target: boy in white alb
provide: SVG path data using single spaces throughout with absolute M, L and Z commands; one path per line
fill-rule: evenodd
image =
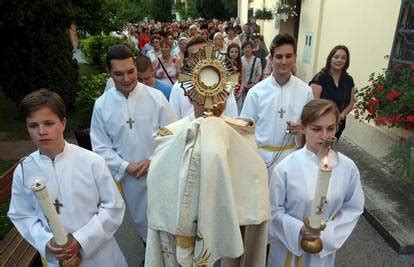
M 66 123 L 65 107 L 62 99 L 56 93 L 42 89 L 25 96 L 21 103 L 22 110 L 30 137 L 38 148 L 18 165 L 14 173 L 11 202 L 8 214 L 13 223 L 23 237 L 38 250 L 49 266 L 60 266 L 58 262 L 64 260 L 71 261 L 80 255 L 81 261 L 80 266 L 127 266 L 125 259 L 113 235 L 122 222 L 125 209 L 124 203 L 107 166 L 103 158 L 92 152 L 68 143 L 64 140 L 63 133 Z M 73 238 L 65 248 L 54 247 L 51 242 L 53 235 L 50 227 L 31 188 L 36 179 L 45 183 L 51 199 L 54 201 L 58 215 L 66 232 L 71 234 Z

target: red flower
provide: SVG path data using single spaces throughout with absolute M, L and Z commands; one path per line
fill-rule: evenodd
M 383 92 L 384 87 L 380 84 L 378 84 L 376 88 L 376 89 L 379 94 L 382 90 Z
M 397 98 L 399 95 L 400 97 L 400 93 L 397 91 L 393 89 L 391 91 L 387 93 L 386 98 L 392 101 L 393 100 Z
M 400 136 L 399 140 L 401 141 L 399 142 L 403 142 L 407 140 L 407 138 L 403 136 Z
M 393 121 L 393 123 L 398 123 L 404 120 L 403 115 L 401 114 L 396 114 L 398 115 L 394 115 L 392 119 Z
M 384 117 L 378 117 L 374 119 L 375 123 L 378 125 L 385 125 L 386 123 L 386 118 Z
M 411 79 L 411 81 L 414 81 L 414 76 L 412 76 Z
M 368 106 L 374 106 L 378 104 L 379 102 L 380 101 L 376 98 L 374 97 L 370 99 L 368 103 Z
M 414 69 L 414 63 L 410 65 L 411 69 Z
M 414 115 L 411 115 L 406 117 L 406 121 L 409 123 L 414 123 Z
M 403 64 L 399 63 L 394 65 L 395 69 L 401 69 L 402 65 Z

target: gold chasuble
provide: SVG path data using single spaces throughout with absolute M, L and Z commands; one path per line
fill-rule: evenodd
M 221 258 L 221 266 L 265 266 L 267 231 L 267 221 L 270 217 L 267 170 L 257 151 L 254 135 L 254 125 L 250 121 L 211 116 L 192 119 L 188 117 L 171 124 L 161 131 L 156 139 L 157 145 L 150 167 L 147 180 L 148 190 L 148 234 L 145 266 L 211 266 Z

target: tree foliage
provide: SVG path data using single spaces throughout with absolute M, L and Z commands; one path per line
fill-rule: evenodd
M 112 31 L 118 31 L 124 26 L 127 19 L 123 14 L 127 11 L 129 0 L 73 0 L 71 1 L 67 1 L 71 7 L 69 11 L 71 16 L 72 22 L 76 23 L 79 29 L 92 34 L 100 34 L 101 32 L 108 33 Z
M 220 19 L 228 19 L 228 18 L 237 16 L 237 1 L 231 0 L 195 0 L 197 9 L 201 16 L 202 17 L 206 19 L 211 19 L 215 18 Z M 210 8 L 213 7 L 215 8 Z
M 181 15 L 180 16 L 183 20 L 187 20 L 189 18 L 196 18 L 200 17 L 200 14 L 197 9 L 196 2 L 195 0 L 188 0 L 187 3 L 187 7 L 184 2 L 177 1 L 174 7 L 176 11 L 177 12 Z
M 138 22 L 149 16 L 149 14 L 150 0 L 129 0 L 126 6 L 120 14 L 120 16 L 121 20 L 134 23 Z
M 71 22 L 71 7 L 69 2 L 49 0 L 22 0 L 18 1 L 6 0 L 0 3 L 0 34 L 4 38 L 0 46 L 0 82 L 4 91 L 12 100 L 17 102 L 25 95 L 39 88 L 51 88 L 61 95 L 69 108 L 73 103 L 78 88 L 78 65 L 72 58 L 72 49 L 68 33 L 68 28 Z
M 163 22 L 171 22 L 173 18 L 172 12 L 173 2 L 172 0 L 152 0 L 150 4 L 150 9 L 149 7 L 150 14 L 152 19 Z

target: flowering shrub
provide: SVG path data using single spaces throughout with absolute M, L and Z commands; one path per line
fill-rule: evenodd
M 356 93 L 357 99 L 355 113 L 355 118 L 360 120 L 364 119 L 368 121 L 373 120 L 378 125 L 393 127 L 402 127 L 407 129 L 414 128 L 414 64 L 405 68 L 402 64 L 396 64 L 387 69 L 384 69 L 383 73 L 378 74 L 372 73 L 369 80 L 370 84 L 360 90 Z
M 283 14 L 288 17 L 298 16 L 297 15 L 296 10 L 296 6 L 292 6 L 286 3 L 279 2 L 276 4 L 275 11 L 275 15 L 278 19 L 279 18 L 284 15 L 281 14 Z
M 263 9 L 257 9 L 254 17 L 259 20 L 269 20 L 273 19 L 273 15 L 271 10 L 269 10 L 264 7 Z

